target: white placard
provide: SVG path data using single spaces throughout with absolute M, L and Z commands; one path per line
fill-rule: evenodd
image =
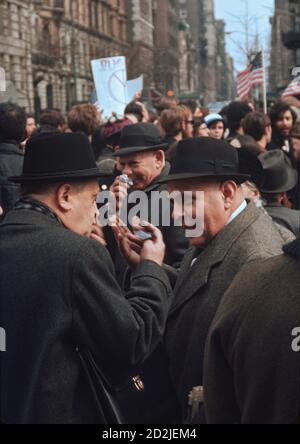
M 109 118 L 114 113 L 120 116 L 123 116 L 125 108 L 127 104 L 127 82 L 126 59 L 125 57 L 112 57 L 101 59 L 91 61 L 94 80 L 98 98 L 101 108 L 103 111 L 102 118 Z

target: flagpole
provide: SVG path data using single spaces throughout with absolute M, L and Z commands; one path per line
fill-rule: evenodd
M 263 83 L 263 99 L 264 109 L 264 113 L 267 114 L 267 95 L 266 78 L 266 72 L 265 59 L 265 55 L 264 50 L 262 50 L 262 54 L 263 72 L 263 78 L 264 76 Z

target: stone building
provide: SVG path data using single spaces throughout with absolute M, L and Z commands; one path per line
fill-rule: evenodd
M 202 101 L 205 103 L 216 101 L 229 100 L 232 98 L 233 80 L 233 67 L 229 61 L 226 51 L 225 40 L 225 23 L 215 18 L 214 0 L 180 0 L 181 16 L 190 27 L 191 38 L 195 46 L 195 60 L 194 69 L 197 73 L 196 88 Z M 230 88 L 227 87 L 230 81 Z M 230 66 L 230 71 L 227 70 Z
M 275 0 L 275 10 L 274 17 L 271 18 L 272 29 L 271 48 L 271 55 L 269 75 L 270 92 L 277 96 L 288 84 L 292 80 L 291 73 L 293 67 L 300 66 L 300 4 L 298 0 Z
M 153 5 L 153 22 L 155 30 L 154 35 L 154 80 L 156 88 L 161 92 L 165 93 L 172 90 L 177 95 L 179 91 L 179 61 L 178 52 L 179 12 L 178 4 L 178 0 L 154 0 Z
M 127 64 L 128 66 L 128 78 L 132 79 L 138 77 L 142 74 L 144 75 L 144 96 L 147 97 L 149 88 L 153 86 L 154 78 L 154 36 L 153 13 L 153 0 L 132 0 L 130 1 L 126 1 L 126 11 L 128 19 L 128 38 L 129 48 Z
M 94 87 L 91 73 L 90 61 L 96 58 L 117 55 L 128 55 L 127 17 L 125 7 L 125 0 L 33 0 L 29 1 L 11 0 L 0 0 L 0 65 L 4 67 L 8 78 L 16 92 L 16 100 L 27 109 L 38 111 L 44 108 L 58 108 L 65 112 L 75 103 L 88 100 Z
M 180 81 L 179 88 L 180 96 L 187 97 L 199 98 L 199 81 L 198 72 L 199 70 L 197 54 L 197 47 L 188 18 L 187 5 L 189 0 L 179 0 L 179 11 L 180 17 L 179 32 L 178 36 L 179 40 L 179 68 L 180 74 L 179 79 Z
M 32 59 L 33 67 L 33 79 L 35 91 L 35 109 L 52 108 L 58 108 L 65 112 L 75 103 L 88 100 L 94 87 L 91 73 L 90 60 L 98 58 L 124 54 L 128 51 L 127 36 L 127 19 L 125 9 L 125 0 L 43 0 L 36 7 L 35 33 L 37 37 L 33 51 Z
M 33 1 L 8 0 L 0 0 L 0 67 L 5 70 L 6 84 L 6 92 L 0 93 L 0 97 L 1 101 L 12 100 L 29 110 L 33 110 L 34 104 L 33 83 L 31 53 L 32 43 L 32 18 L 34 14 Z

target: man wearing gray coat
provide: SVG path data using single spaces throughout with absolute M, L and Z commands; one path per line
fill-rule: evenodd
M 245 201 L 241 185 L 250 176 L 240 171 L 238 151 L 223 141 L 218 141 L 208 138 L 194 138 L 179 143 L 176 159 L 170 175 L 167 179 L 169 191 L 178 191 L 182 194 L 188 190 L 204 192 L 203 233 L 190 239 L 191 247 L 184 259 L 174 290 L 175 294 L 173 304 L 169 314 L 165 336 L 165 346 L 169 360 L 170 371 L 181 407 L 182 419 L 186 418 L 188 403 L 188 396 L 194 387 L 203 386 L 203 366 L 205 345 L 209 329 L 225 292 L 236 275 L 246 263 L 260 259 L 264 259 L 280 254 L 284 242 L 271 220 L 251 203 Z M 179 219 L 190 213 L 195 219 L 197 198 L 195 194 L 192 203 L 185 208 L 175 206 L 174 217 Z M 200 417 L 191 420 L 199 421 Z
M 98 423 L 105 420 L 99 413 L 90 386 L 79 357 L 78 350 L 88 350 L 107 377 L 119 383 L 126 379 L 132 366 L 139 364 L 154 350 L 162 336 L 171 299 L 171 291 L 167 277 L 161 267 L 164 254 L 164 245 L 159 230 L 151 226 L 152 238 L 144 243 L 141 254 L 143 259 L 133 274 L 130 288 L 126 295 L 119 287 L 112 262 L 106 249 L 101 244 L 95 221 L 97 211 L 96 202 L 99 189 L 98 180 L 99 174 L 91 148 L 86 137 L 80 134 L 38 135 L 28 142 L 22 176 L 10 178 L 14 182 L 22 184 L 23 197 L 7 215 L 0 227 L 0 326 L 6 333 L 6 351 L 0 354 L 0 423 Z

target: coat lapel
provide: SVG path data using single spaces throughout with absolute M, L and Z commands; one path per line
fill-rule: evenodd
M 205 249 L 200 252 L 195 249 L 190 250 L 187 252 L 174 290 L 175 294 L 174 302 L 170 312 L 171 315 L 196 294 L 207 284 L 212 267 L 222 262 L 230 249 L 244 231 L 253 223 L 257 220 L 261 213 L 252 202 L 250 203 L 245 211 L 238 216 L 232 223 L 227 226 L 209 243 Z M 192 267 L 191 265 L 193 258 L 197 258 Z

